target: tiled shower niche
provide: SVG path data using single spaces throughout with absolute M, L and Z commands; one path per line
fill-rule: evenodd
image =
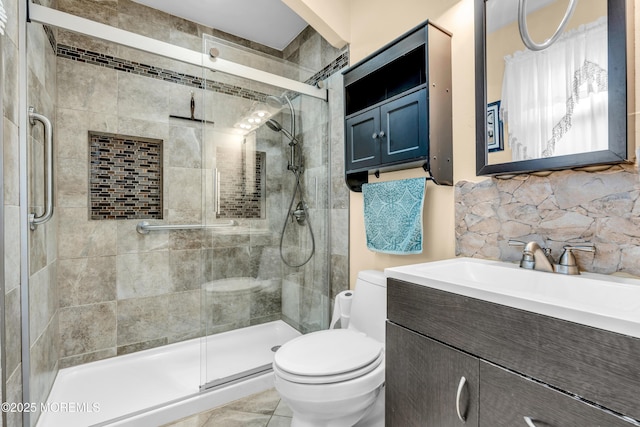
M 162 219 L 162 150 L 163 144 L 162 140 L 89 131 L 90 171 L 90 216 L 91 220 L 150 219 Z
M 265 217 L 265 174 L 266 156 L 265 152 L 242 149 L 235 149 L 228 147 L 217 147 L 216 151 L 218 162 L 217 170 L 219 174 L 219 205 L 218 218 L 239 219 L 261 219 Z

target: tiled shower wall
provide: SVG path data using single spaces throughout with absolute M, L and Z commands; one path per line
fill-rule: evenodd
M 239 237 L 215 239 L 196 231 L 157 232 L 144 235 L 136 233 L 137 220 L 90 220 L 88 213 L 88 131 L 98 131 L 164 140 L 164 221 L 170 223 L 201 223 L 205 188 L 202 153 L 211 142 L 203 140 L 200 123 L 168 118 L 170 114 L 180 114 L 180 109 L 171 100 L 189 99 L 192 88 L 115 70 L 101 69 L 94 65 L 59 58 L 57 119 L 58 161 L 58 210 L 60 231 L 58 280 L 60 288 L 60 359 L 63 367 L 200 336 L 203 330 L 200 320 L 201 285 L 205 280 L 250 274 L 251 256 L 258 256 L 248 250 L 250 242 Z M 246 100 L 218 93 L 207 93 L 227 109 L 240 111 Z M 208 255 L 213 248 L 225 248 L 224 269 L 214 268 Z M 220 110 L 208 111 L 210 120 L 221 120 Z M 225 325 L 215 325 L 218 331 Z
M 199 156 L 209 148 L 209 136 L 221 137 L 207 126 L 203 142 L 199 123 L 169 119 L 169 115 L 187 115 L 192 86 L 140 75 L 110 66 L 99 68 L 93 63 L 58 57 L 59 93 L 57 115 L 58 165 L 58 211 L 60 232 L 58 281 L 60 288 L 60 362 L 63 367 L 199 336 L 205 326 L 200 321 L 200 298 L 211 297 L 207 292 L 199 293 L 202 282 L 236 276 L 286 276 L 293 293 L 282 296 L 280 281 L 272 283 L 254 296 L 259 303 L 246 319 L 213 317 L 219 323 L 205 325 L 213 332 L 281 318 L 281 298 L 294 315 L 287 319 L 304 331 L 320 327 L 314 315 L 326 321 L 326 315 L 318 312 L 323 293 L 327 293 L 328 267 L 326 207 L 330 191 L 326 184 L 328 154 L 325 143 L 328 133 L 326 119 L 298 101 L 295 108 L 302 110 L 300 124 L 308 162 L 304 182 L 308 198 L 319 212 L 312 214 L 319 249 L 312 262 L 303 269 L 281 272 L 278 250 L 279 234 L 284 218 L 283 206 L 288 203 L 293 177 L 286 170 L 286 146 L 279 135 L 266 129 L 259 130 L 255 149 L 266 153 L 267 187 L 266 218 L 248 223 L 251 228 L 273 230 L 268 233 L 238 234 L 205 234 L 186 232 L 152 233 L 143 237 L 135 232 L 136 221 L 88 221 L 87 216 L 87 131 L 95 131 L 157 138 L 165 141 L 164 220 L 171 223 L 199 223 L 202 219 L 202 203 L 210 202 L 204 195 L 211 166 Z M 121 63 L 129 61 L 191 76 L 200 76 L 200 70 L 146 54 L 61 32 L 58 36 L 59 43 L 94 52 L 103 52 Z M 213 100 L 211 91 L 196 90 L 196 117 L 204 114 L 203 95 L 207 109 L 205 118 L 219 125 L 237 119 L 232 116 L 245 107 L 247 100 L 217 91 Z M 198 51 L 201 40 L 187 27 L 178 25 L 169 30 L 168 40 Z M 296 57 L 317 57 L 323 42 L 320 37 L 307 31 L 297 43 Z M 132 31 L 133 24 L 124 17 L 140 7 L 122 0 L 118 5 L 119 24 Z M 236 79 L 215 73 L 216 80 L 233 85 Z M 307 243 L 290 240 L 290 250 Z M 265 270 L 265 266 L 276 266 L 277 272 Z M 104 17 L 113 12 L 110 7 L 105 7 Z M 62 2 L 61 7 L 74 8 L 71 3 Z M 348 286 L 346 281 L 336 286 L 341 290 Z M 339 257 L 346 257 L 346 250 L 339 249 Z M 134 28 L 145 34 L 150 28 Z M 221 109 L 211 110 L 211 105 L 222 105 Z M 93 16 L 96 11 L 78 11 Z M 289 123 L 286 116 L 278 121 Z
M 607 274 L 619 272 L 640 276 L 640 266 L 637 261 L 640 256 L 640 181 L 637 169 L 630 165 L 620 165 L 601 172 L 567 171 L 554 172 L 548 176 L 521 175 L 510 179 L 489 179 L 478 183 L 460 182 L 455 185 L 457 255 L 512 261 L 520 261 L 522 248 L 508 246 L 508 240 L 533 241 L 552 249 L 554 258 L 558 259 L 565 244 L 593 243 L 596 248 L 595 253 L 574 251 L 581 270 Z

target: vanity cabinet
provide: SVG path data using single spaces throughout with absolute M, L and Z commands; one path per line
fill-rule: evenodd
M 367 182 L 369 173 L 421 166 L 430 173 L 435 183 L 453 185 L 452 142 L 451 44 L 451 34 L 427 21 L 344 71 L 345 143 L 345 178 L 351 190 L 360 191 L 362 184 Z
M 525 416 L 530 418 L 530 426 L 543 427 L 628 427 L 636 425 L 623 416 L 640 420 L 640 370 L 637 360 L 640 353 L 640 339 L 403 281 L 388 278 L 387 373 L 386 382 L 387 426 L 432 426 L 443 427 L 465 425 L 487 427 L 528 426 Z M 477 373 L 462 372 L 457 366 L 446 381 L 436 378 L 430 373 L 432 369 L 447 371 L 446 364 L 452 364 L 457 353 L 477 362 Z M 466 375 L 468 398 L 456 399 L 456 375 Z M 455 405 L 465 405 L 468 410 L 466 424 L 458 424 Z M 430 414 L 454 414 L 454 418 L 432 419 Z M 404 374 L 399 371 L 416 365 L 420 367 Z M 422 403 L 408 403 L 414 394 Z M 438 346 L 445 348 L 428 354 L 427 350 Z

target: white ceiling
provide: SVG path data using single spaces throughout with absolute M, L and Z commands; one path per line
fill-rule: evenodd
M 233 35 L 277 49 L 282 51 L 308 24 L 280 0 L 133 0 L 136 2 L 191 21 L 226 32 Z

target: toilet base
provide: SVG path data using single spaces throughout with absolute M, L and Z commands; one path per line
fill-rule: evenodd
M 385 386 L 383 386 L 380 391 L 375 403 L 372 406 L 369 411 L 365 413 L 364 417 L 355 424 L 354 427 L 385 427 Z
M 329 417 L 325 418 L 316 412 L 311 416 L 309 412 L 301 413 L 297 413 L 292 407 L 293 413 L 291 427 L 384 427 L 384 387 L 380 387 L 377 392 L 371 395 L 371 400 L 362 401 L 362 396 L 352 402 L 353 405 L 361 406 L 361 409 L 337 418 L 333 417 Z M 326 414 L 336 415 L 331 411 L 320 411 Z M 318 410 L 317 404 L 315 404 L 313 409 Z M 353 406 L 346 404 L 353 410 Z

